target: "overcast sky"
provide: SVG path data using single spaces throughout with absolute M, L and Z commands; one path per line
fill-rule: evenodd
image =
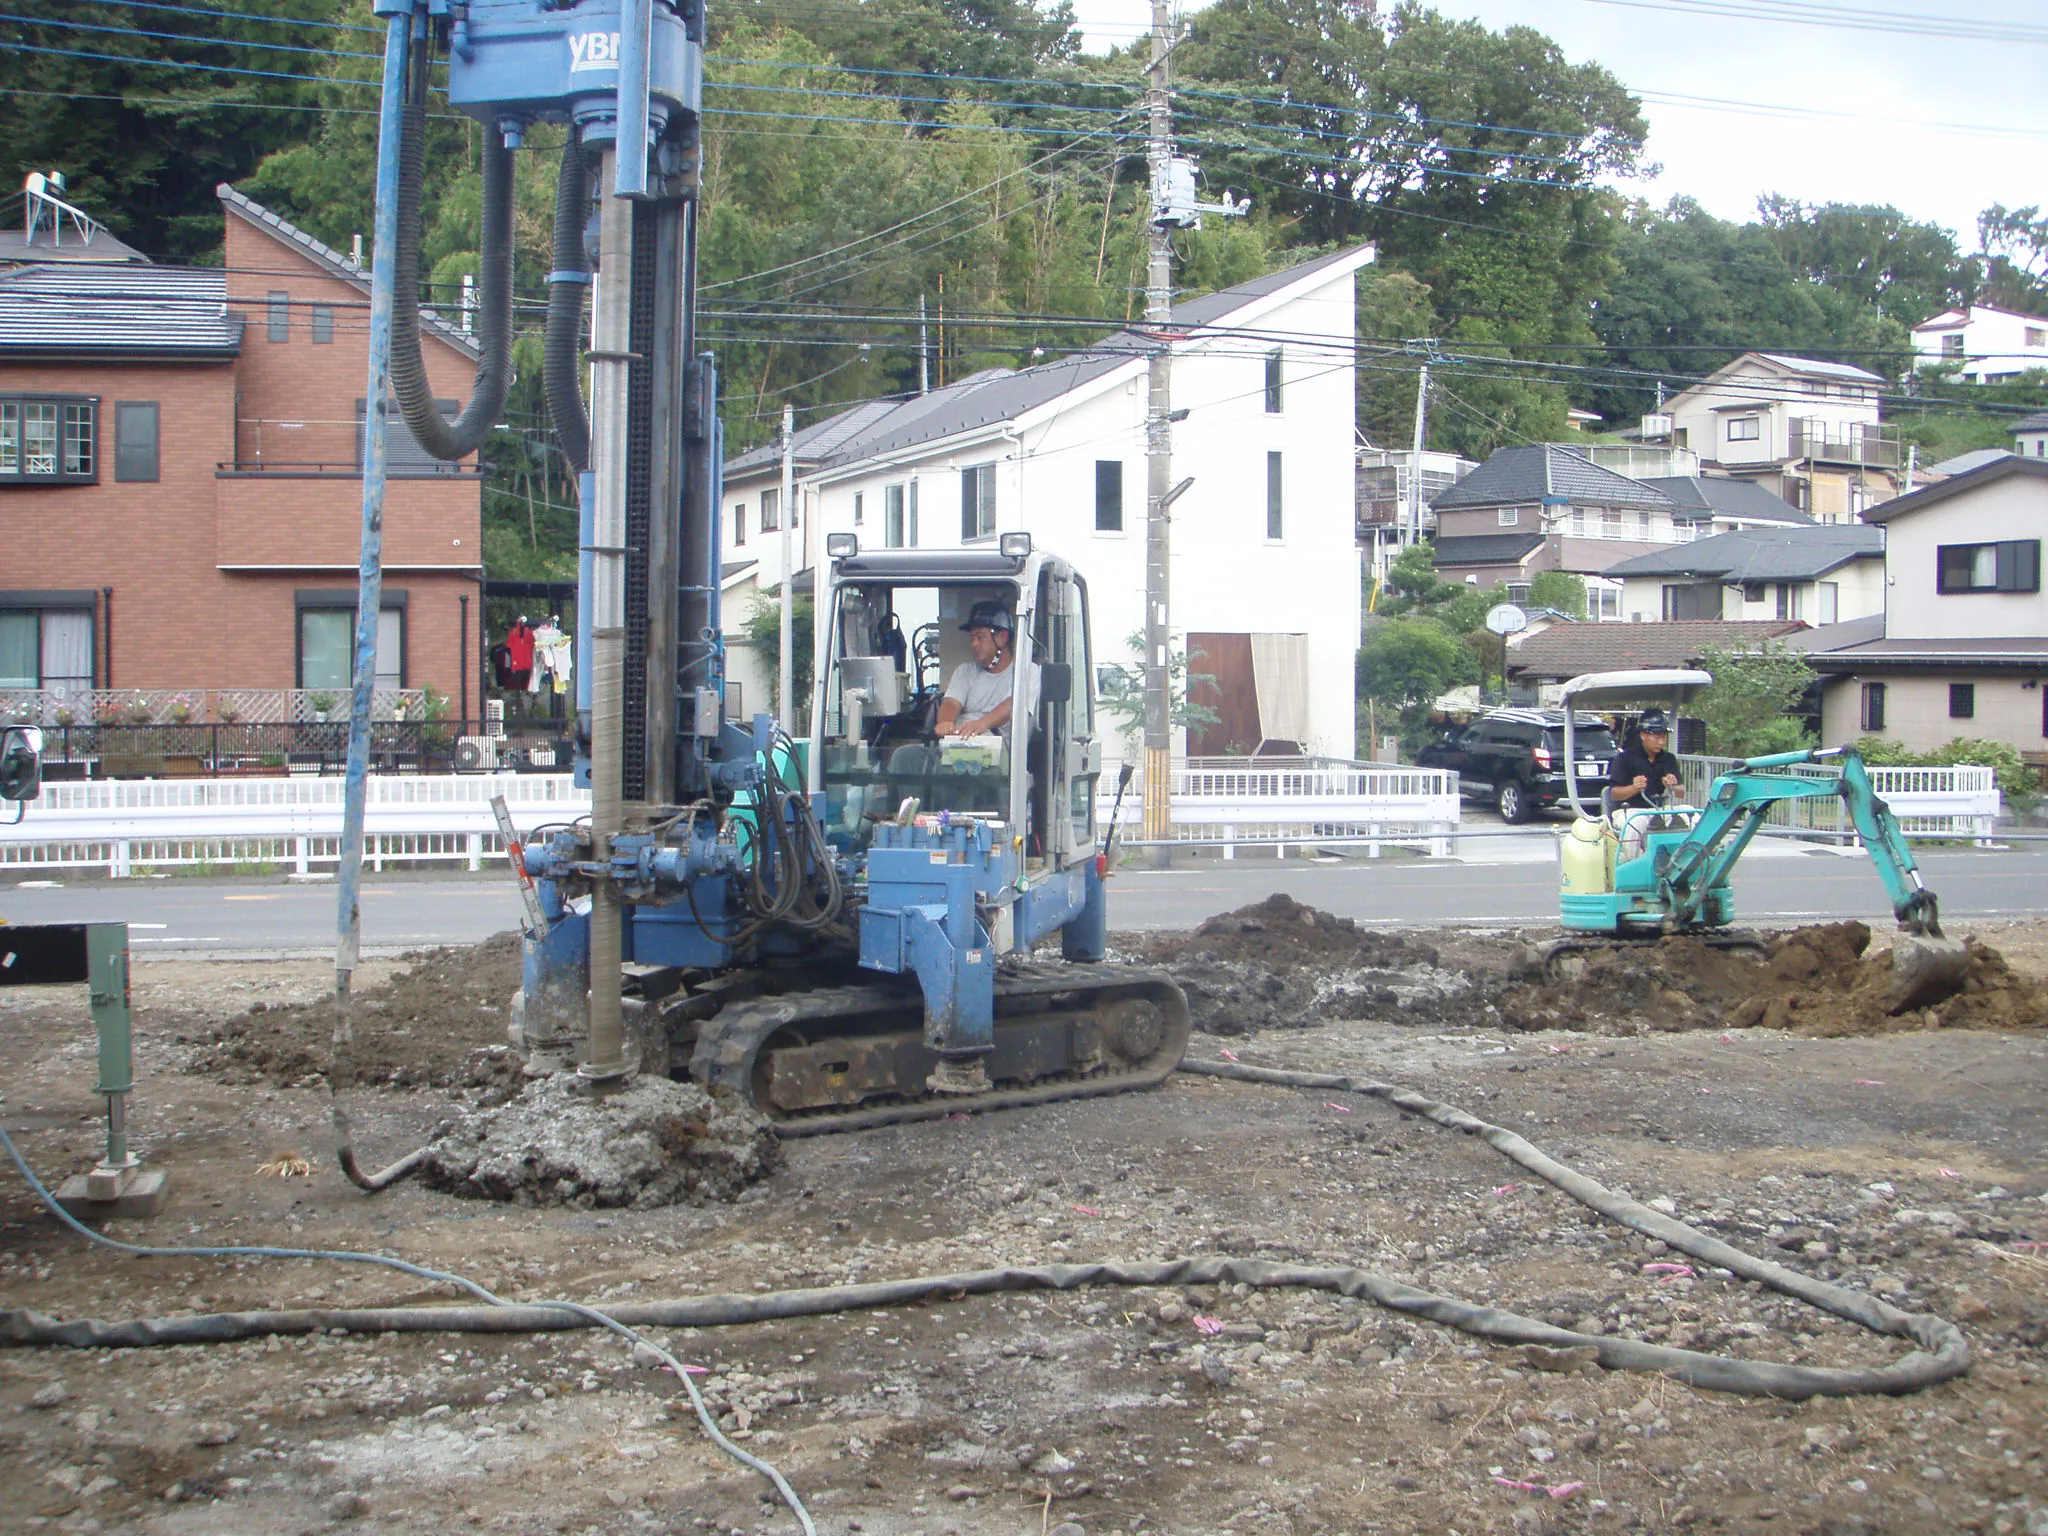
M 1776 191 L 1808 202 L 1886 203 L 1954 231 L 1964 251 L 1975 249 L 1976 214 L 1996 201 L 2013 206 L 2048 203 L 2048 94 L 2040 87 L 2048 66 L 2048 5 L 2038 0 L 1593 0 L 1437 0 L 1436 10 L 1490 26 L 1531 25 L 1556 41 L 1571 60 L 1597 60 L 1640 96 L 1650 129 L 1646 159 L 1662 167 L 1655 180 L 1625 183 L 1626 190 L 1659 204 L 1685 193 L 1724 219 L 1753 219 L 1758 196 Z M 2041 41 L 1998 41 L 1800 24 L 1682 10 L 1690 5 L 1883 12 L 1920 28 L 1989 23 L 2034 31 Z M 1092 48 L 1125 42 L 1149 27 L 1149 0 L 1075 0 Z M 1733 109 L 1673 98 L 1705 97 L 1747 105 Z

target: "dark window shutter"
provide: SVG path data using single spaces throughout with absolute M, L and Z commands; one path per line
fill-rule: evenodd
M 435 478 L 461 473 L 461 466 L 457 463 L 436 459 L 422 448 L 412 434 L 395 400 L 389 406 L 387 441 L 387 479 Z M 366 458 L 367 448 L 364 425 L 365 401 L 357 399 L 356 409 L 359 426 L 358 436 L 359 467 Z M 445 420 L 452 421 L 458 413 L 458 401 L 436 399 L 433 406 Z
M 117 482 L 155 482 L 159 480 L 159 402 L 116 402 L 116 421 L 115 478 Z

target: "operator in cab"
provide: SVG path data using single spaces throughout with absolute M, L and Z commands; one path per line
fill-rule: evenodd
M 1635 740 L 1629 742 L 1610 762 L 1609 799 L 1616 808 L 1662 806 L 1673 801 L 1681 786 L 1679 759 L 1667 750 L 1670 723 L 1664 711 L 1654 709 L 1646 711 L 1637 722 Z
M 997 600 L 976 601 L 960 629 L 968 635 L 971 659 L 954 668 L 936 715 L 934 731 L 938 737 L 967 736 L 995 733 L 1008 737 L 1014 690 L 1014 618 Z

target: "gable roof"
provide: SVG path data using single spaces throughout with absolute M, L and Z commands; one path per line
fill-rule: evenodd
M 799 456 L 809 433 L 816 455 L 810 467 L 828 470 L 1014 420 L 1150 355 L 1159 344 L 1154 334 L 1126 328 L 1062 358 L 1021 370 L 989 369 L 921 395 L 851 409 L 797 434 Z M 1229 331 L 1233 317 L 1256 303 L 1339 270 L 1354 271 L 1372 258 L 1372 246 L 1354 246 L 1194 299 L 1174 304 L 1171 323 L 1177 342 L 1199 342 L 1209 333 Z M 775 457 L 775 452 L 758 448 L 727 462 L 728 476 L 760 468 Z
M 799 469 L 813 467 L 860 432 L 899 408 L 901 401 L 881 399 L 862 403 L 798 429 L 792 436 L 792 460 Z M 779 464 L 781 453 L 780 441 L 771 440 L 728 460 L 723 471 L 727 479 L 731 479 Z
M 1434 565 L 1438 568 L 1519 564 L 1526 556 L 1545 543 L 1546 535 L 1539 531 L 1532 532 L 1442 537 L 1433 541 Z
M 1879 374 L 1853 365 L 1761 352 L 1744 355 L 1758 357 L 1791 371 L 1809 376 L 1844 379 L 1881 384 L 1885 381 Z
M 1508 651 L 1510 672 L 1562 678 L 1598 671 L 1689 666 L 1707 649 L 1740 650 L 1807 628 L 1801 621 L 1703 621 L 1605 622 L 1552 626 Z
M 1489 507 L 1563 501 L 1575 505 L 1671 508 L 1674 500 L 1662 490 L 1593 463 L 1581 449 L 1559 444 L 1530 444 L 1502 448 L 1458 482 L 1442 491 L 1430 505 L 1439 511 L 1468 507 Z
M 1977 469 L 2002 457 L 2011 456 L 2011 450 L 1995 448 L 1986 448 L 1965 452 L 1926 467 L 1926 472 L 1931 475 L 1943 477 L 1958 475 Z M 2043 416 L 2043 425 L 2048 425 L 2048 416 Z
M 2036 412 L 2023 417 L 2013 423 L 2008 431 L 2014 434 L 2025 432 L 2037 432 L 2048 428 L 2048 412 Z
M 1993 305 L 1975 304 L 1967 306 L 1949 308 L 1912 327 L 1912 331 L 1955 328 L 1968 324 L 1976 313 L 1997 314 L 2019 319 L 2048 323 L 2048 317 L 2013 310 Z
M 148 258 L 95 223 L 89 234 L 80 235 L 74 225 L 67 239 L 61 221 L 56 228 L 38 227 L 32 239 L 21 227 L 10 226 L 0 229 L 0 265 L 38 263 L 110 264 L 144 263 Z
M 1669 477 L 1643 477 L 1642 483 L 1667 494 L 1680 510 L 1752 521 L 1766 521 L 1791 525 L 1811 525 L 1814 518 L 1756 482 L 1722 476 L 1673 476 Z
M 1975 488 L 2015 475 L 2048 480 L 2048 460 L 2024 458 L 2017 455 L 2005 455 L 1977 468 L 1865 510 L 1862 515 L 1867 523 L 1883 524 Z
M 58 263 L 33 265 L 0 273 L 0 356 L 178 357 L 231 358 L 238 352 L 242 333 L 241 318 L 226 311 L 225 274 L 217 269 L 164 268 L 145 264 Z
M 1672 575 L 1716 579 L 1726 582 L 1811 580 L 1859 558 L 1882 559 L 1884 547 L 1883 529 L 1856 524 L 1817 524 L 1805 527 L 1733 531 L 1617 562 L 1602 574 L 1611 577 Z
M 368 296 L 372 277 L 369 271 L 224 182 L 216 186 L 216 193 L 229 213 L 239 217 L 290 246 L 335 277 L 348 282 Z M 446 321 L 430 309 L 420 309 L 421 327 L 474 360 L 481 350 L 474 337 Z

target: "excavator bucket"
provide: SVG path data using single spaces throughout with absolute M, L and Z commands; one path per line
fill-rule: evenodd
M 1892 972 L 1888 1011 L 1894 1015 L 1943 1001 L 1961 989 L 1970 956 L 1965 942 L 1903 931 L 1895 936 L 1892 949 Z

